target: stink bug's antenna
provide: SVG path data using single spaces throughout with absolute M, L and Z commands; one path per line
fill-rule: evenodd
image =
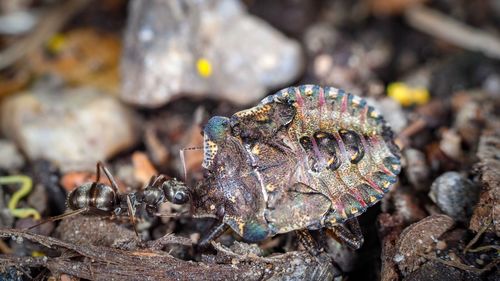
M 185 151 L 190 150 L 203 150 L 203 147 L 191 147 L 189 148 L 184 148 L 179 150 L 181 162 L 182 162 L 184 177 L 184 181 L 186 181 L 187 177 L 187 172 L 185 160 L 185 155 L 184 157 Z

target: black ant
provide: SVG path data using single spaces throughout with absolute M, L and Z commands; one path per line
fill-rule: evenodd
M 29 230 L 49 221 L 54 221 L 79 214 L 118 217 L 127 214 L 137 235 L 135 216 L 138 210 L 144 210 L 148 215 L 152 216 L 157 215 L 161 204 L 168 201 L 177 204 L 185 204 L 190 198 L 188 190 L 184 183 L 175 179 L 168 179 L 163 175 L 153 176 L 144 190 L 125 194 L 119 192 L 117 183 L 109 171 L 102 162 L 98 162 L 96 166 L 96 180 L 82 185 L 70 192 L 66 201 L 67 207 L 72 211 L 48 219 L 29 228 Z M 99 182 L 102 170 L 112 185 L 109 185 Z

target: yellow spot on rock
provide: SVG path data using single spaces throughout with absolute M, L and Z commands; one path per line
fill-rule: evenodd
M 209 60 L 208 60 L 204 58 L 201 58 L 197 60 L 196 64 L 197 70 L 199 75 L 205 78 L 207 78 L 211 76 L 212 74 L 212 65 Z
M 47 43 L 47 47 L 51 52 L 56 53 L 62 50 L 66 41 L 66 39 L 64 35 L 60 33 L 58 33 L 51 37 L 49 41 Z
M 388 96 L 398 102 L 403 106 L 420 105 L 425 104 L 429 101 L 430 97 L 429 91 L 425 88 L 420 88 L 412 87 L 404 83 L 400 82 L 395 82 L 388 85 L 387 90 Z

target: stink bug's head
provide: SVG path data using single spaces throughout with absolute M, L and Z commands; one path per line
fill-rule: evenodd
M 204 137 L 204 158 L 202 166 L 206 169 L 210 169 L 218 149 L 221 143 L 223 143 L 227 136 L 230 132 L 230 122 L 229 118 L 217 116 L 210 119 L 205 127 L 203 131 Z

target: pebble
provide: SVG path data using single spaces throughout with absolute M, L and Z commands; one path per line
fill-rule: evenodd
M 478 276 L 470 272 L 466 271 L 450 266 L 444 264 L 439 262 L 428 262 L 417 270 L 413 272 L 402 280 L 409 281 L 447 281 L 451 280 L 458 281 L 476 281 L 483 280 Z
M 307 56 L 311 66 L 307 68 L 305 82 L 323 85 L 328 85 L 337 87 L 356 95 L 365 96 L 381 96 L 384 92 L 384 87 L 377 75 L 377 69 L 388 63 L 390 56 L 390 45 L 380 36 L 375 32 L 368 31 L 358 35 L 353 41 L 352 34 L 342 33 L 329 24 L 323 23 L 319 23 L 309 27 L 305 34 L 303 39 Z
M 262 98 L 270 88 L 276 88 L 292 81 L 300 74 L 302 67 L 301 47 L 297 42 L 286 37 L 259 18 L 249 15 L 238 0 L 190 1 L 181 4 L 177 1 L 145 0 L 136 0 L 130 2 L 122 65 L 123 86 L 121 96 L 125 101 L 137 105 L 149 107 L 158 107 L 183 94 L 194 96 L 210 96 L 228 100 L 237 104 L 245 104 L 252 103 Z
M 460 161 L 461 160 L 463 156 L 463 152 L 461 146 L 462 141 L 461 137 L 455 130 L 451 129 L 452 130 L 444 130 L 442 133 L 441 139 L 439 145 L 440 148 L 443 153 L 447 156 L 456 161 Z
M 94 170 L 96 161 L 103 160 L 135 144 L 138 138 L 136 117 L 134 113 L 114 98 L 101 92 L 88 88 L 76 88 L 72 89 L 57 90 L 41 89 L 10 96 L 4 100 L 0 107 L 1 131 L 10 139 L 15 142 L 30 160 L 45 159 L 53 162 L 64 172 L 71 170 Z
M 409 226 L 404 229 L 396 243 L 396 252 L 394 256 L 395 258 L 403 255 L 404 259 L 395 259 L 400 261 L 396 263 L 401 273 L 405 276 L 419 268 L 422 263 L 420 253 L 424 253 L 434 245 L 436 239 L 452 228 L 454 224 L 453 219 L 445 215 L 432 215 Z
M 384 116 L 385 122 L 386 120 L 395 134 L 399 133 L 408 126 L 408 121 L 405 114 L 402 109 L 401 105 L 397 102 L 390 98 L 385 97 L 378 100 L 371 98 L 367 98 L 368 103 L 380 112 Z
M 18 170 L 23 167 L 25 162 L 23 157 L 13 142 L 5 139 L 0 139 L 0 153 L 1 157 L 0 166 L 0 170 L 6 170 L 10 171 L 14 170 Z
M 430 170 L 426 158 L 425 154 L 419 150 L 412 148 L 408 148 L 403 151 L 407 163 L 405 166 L 406 173 L 409 181 L 416 190 L 421 191 L 428 191 L 429 185 Z
M 447 243 L 444 241 L 441 240 L 437 242 L 436 245 L 436 249 L 441 250 L 441 251 L 446 249 L 447 247 Z
M 479 188 L 476 186 L 469 180 L 458 172 L 447 172 L 439 176 L 433 183 L 429 195 L 431 199 L 443 212 L 456 220 L 463 223 L 468 222 L 473 210 L 473 208 L 478 199 Z

